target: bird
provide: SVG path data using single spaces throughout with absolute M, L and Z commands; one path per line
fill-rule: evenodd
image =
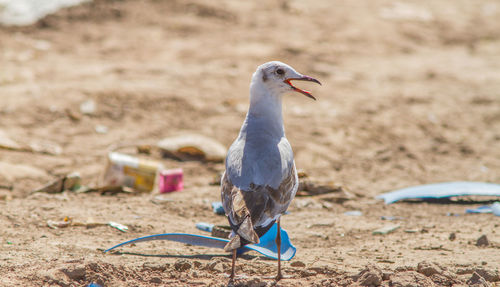
M 259 238 L 263 235 L 277 222 L 277 228 L 276 241 L 278 253 L 278 264 L 277 281 L 283 278 L 281 271 L 281 248 L 280 219 L 282 214 L 287 210 L 297 191 L 299 184 L 292 148 L 285 135 L 282 111 L 282 97 L 291 92 L 298 92 L 314 100 L 317 100 L 309 91 L 303 90 L 294 86 L 290 81 L 307 81 L 322 84 L 314 78 L 303 75 L 287 64 L 277 61 L 272 61 L 260 65 L 252 75 L 250 86 L 250 102 L 248 112 L 237 137 L 228 150 L 225 162 L 225 171 L 221 179 L 221 197 L 224 210 L 232 230 L 229 236 L 230 240 L 224 247 L 224 251 L 232 251 L 232 263 L 230 280 L 234 280 L 237 255 L 237 249 L 247 244 L 259 244 Z

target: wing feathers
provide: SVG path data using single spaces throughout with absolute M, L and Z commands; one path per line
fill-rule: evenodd
M 272 225 L 278 216 L 285 212 L 294 196 L 298 185 L 295 167 L 294 165 L 288 176 L 282 181 L 279 187 L 275 189 L 269 186 L 250 184 L 249 190 L 243 190 L 233 185 L 225 173 L 221 181 L 222 190 L 221 195 L 224 209 L 235 235 L 230 242 L 226 245 L 225 250 L 232 250 L 248 243 L 258 243 L 260 238 Z

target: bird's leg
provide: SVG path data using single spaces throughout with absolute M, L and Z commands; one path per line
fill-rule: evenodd
M 232 264 L 232 266 L 230 278 L 232 281 L 235 277 L 235 266 L 237 254 L 237 249 L 233 249 Z
M 283 278 L 281 271 L 281 238 L 280 219 L 278 219 L 277 222 L 277 231 L 276 240 L 278 255 L 278 272 L 276 277 L 276 281 L 278 281 Z

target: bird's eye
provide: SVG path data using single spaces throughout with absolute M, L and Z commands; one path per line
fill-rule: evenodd
M 280 68 L 279 67 L 276 71 L 277 74 L 279 75 L 283 75 L 284 74 L 284 70 Z

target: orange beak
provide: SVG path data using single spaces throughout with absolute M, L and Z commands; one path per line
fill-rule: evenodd
M 320 85 L 322 84 L 318 81 L 318 80 L 308 76 L 300 76 L 302 77 L 294 78 L 289 78 L 283 81 L 286 83 L 291 86 L 293 90 L 303 94 L 308 97 L 314 99 L 312 100 L 316 100 L 316 99 L 309 91 L 303 90 L 292 85 L 291 81 L 293 80 L 302 81 L 308 81 L 316 83 Z

